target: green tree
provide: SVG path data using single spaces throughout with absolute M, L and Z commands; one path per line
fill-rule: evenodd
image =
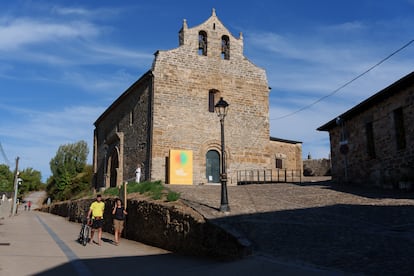
M 85 170 L 87 157 L 89 150 L 86 142 L 84 140 L 71 144 L 61 145 L 58 150 L 54 158 L 51 159 L 50 164 L 52 175 L 48 180 L 47 189 L 48 194 L 54 199 L 62 200 L 69 199 L 74 194 L 74 180 Z
M 13 191 L 14 187 L 13 182 L 14 178 L 13 173 L 8 166 L 4 164 L 0 164 L 0 191 L 5 192 L 9 192 Z
M 37 191 L 42 189 L 41 174 L 41 172 L 33 169 L 31 168 L 27 168 L 20 172 L 19 176 L 22 180 L 22 182 L 20 186 L 19 187 L 19 194 L 22 195 L 27 193 L 28 192 L 33 191 Z

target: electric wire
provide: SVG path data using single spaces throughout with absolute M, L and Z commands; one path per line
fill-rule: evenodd
M 312 103 L 301 108 L 293 112 L 283 116 L 271 119 L 269 117 L 269 121 L 279 120 L 284 118 L 289 117 L 302 111 L 313 106 L 314 105 L 331 96 L 335 94 L 345 87 L 363 76 L 375 68 L 379 66 L 390 58 L 406 48 L 414 42 L 414 38 L 401 47 L 390 54 L 362 73 L 358 75 L 352 79 L 330 93 L 320 98 Z M 240 168 L 240 163 L 233 168 L 231 169 L 237 172 Z M 256 136 L 257 137 L 253 140 L 252 144 L 256 144 L 258 141 L 258 137 Z
M 2 146 L 1 141 L 0 144 L 0 151 L 2 155 L 5 162 L 6 162 L 9 167 L 11 164 L 8 158 L 7 157 L 7 156 Z
M 315 101 L 292 112 L 282 116 L 271 119 L 268 119 L 271 121 L 283 119 L 287 117 L 289 117 L 309 108 L 329 97 L 332 96 L 347 86 L 355 81 L 382 64 L 383 63 L 407 47 L 414 42 L 414 39 L 405 44 L 401 47 L 384 58 L 363 72 L 342 85 L 328 94 L 323 96 Z

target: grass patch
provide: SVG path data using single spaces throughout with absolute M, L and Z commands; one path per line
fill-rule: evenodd
M 169 191 L 167 195 L 167 198 L 166 198 L 168 202 L 177 201 L 180 197 L 180 193 L 172 191 Z
M 147 195 L 151 198 L 155 200 L 159 200 L 165 198 L 166 201 L 175 201 L 180 198 L 180 194 L 175 192 L 170 191 L 164 187 L 160 181 L 155 181 L 153 182 L 147 181 L 139 183 L 133 182 L 129 182 L 127 188 L 127 194 L 134 193 L 138 193 Z M 112 187 L 105 190 L 104 193 L 106 195 L 119 196 L 119 189 L 116 187 Z
M 112 188 L 105 189 L 105 191 L 103 193 L 104 195 L 119 196 L 119 189 L 116 187 L 110 187 Z

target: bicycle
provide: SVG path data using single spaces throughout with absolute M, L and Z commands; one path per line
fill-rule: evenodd
M 82 224 L 81 229 L 79 235 L 78 241 L 84 246 L 88 243 L 90 238 L 89 239 L 90 232 L 89 219 L 85 218 L 82 220 Z

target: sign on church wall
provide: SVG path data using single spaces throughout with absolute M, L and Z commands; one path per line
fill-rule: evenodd
M 169 184 L 180 184 L 193 185 L 193 152 L 190 150 L 170 150 L 169 163 Z

